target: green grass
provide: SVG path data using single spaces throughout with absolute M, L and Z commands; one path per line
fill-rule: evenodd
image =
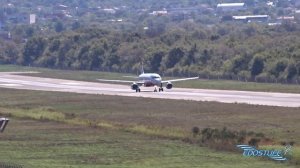
M 297 147 L 293 146 L 292 145 L 290 152 L 289 150 L 286 154 L 286 156 L 288 159 L 292 159 L 290 158 L 293 157 L 292 163 L 297 164 L 295 165 L 300 165 L 300 147 L 296 146 Z M 270 145 L 268 146 L 264 146 L 260 147 L 263 149 L 272 150 L 281 150 L 285 151 L 285 147 L 277 145 Z
M 269 161 L 263 159 L 245 158 L 240 154 L 214 151 L 204 147 L 187 144 L 177 140 L 160 139 L 122 131 L 102 129 L 94 129 L 86 127 L 62 124 L 55 122 L 43 122 L 28 120 L 19 120 L 13 118 L 6 130 L 0 137 L 1 152 L 0 153 L 0 161 L 8 164 L 21 165 L 32 168 L 49 167 L 69 167 L 76 168 L 82 167 L 91 168 L 95 167 L 108 168 L 126 167 L 131 168 L 147 168 L 154 167 L 169 168 L 210 167 L 214 168 L 223 167 L 249 168 L 272 167 L 276 168 L 283 167 L 296 167 L 285 163 L 280 163 Z
M 197 81 L 190 81 L 182 82 L 178 83 L 178 86 L 176 83 L 176 87 L 192 88 L 209 89 L 231 90 L 247 91 L 251 91 L 272 92 L 293 93 L 300 93 L 300 85 L 296 85 L 268 83 L 263 83 L 247 82 L 243 82 L 228 80 L 199 80 Z
M 277 84 L 267 83 L 244 82 L 225 80 L 189 80 L 191 81 L 178 82 L 174 83 L 174 87 L 190 88 L 209 89 L 234 90 L 257 91 L 272 92 L 295 93 L 300 93 L 300 85 Z M 27 75 L 34 76 L 65 79 L 77 80 L 86 81 L 97 82 L 97 78 L 110 79 L 135 80 L 133 79 L 129 79 L 123 76 L 134 75 L 132 74 L 110 73 L 106 72 L 84 71 L 57 70 L 41 68 L 29 67 L 16 66 L 10 65 L 0 65 L 0 72 L 15 71 L 37 71 L 42 73 L 36 74 L 29 74 Z M 171 79 L 169 76 L 163 79 Z
M 0 114 L 3 115 L 16 118 L 29 119 L 44 121 L 53 121 L 60 122 L 73 125 L 77 125 L 95 128 L 106 128 L 110 129 L 126 131 L 126 132 L 141 133 L 147 135 L 155 136 L 160 137 L 174 138 L 181 139 L 187 137 L 189 134 L 186 132 L 177 128 L 166 128 L 158 126 L 147 126 L 134 124 L 130 124 L 124 125 L 124 124 L 108 122 L 109 121 L 98 120 L 98 121 L 77 117 L 73 114 L 68 116 L 68 113 L 54 112 L 52 108 L 44 108 L 22 109 L 18 109 L 0 108 Z
M 114 125 L 120 127 L 136 127 L 137 130 L 143 130 L 145 126 L 157 130 L 161 128 L 173 130 L 175 134 L 183 134 L 179 131 L 189 132 L 195 125 L 202 129 L 208 127 L 222 128 L 225 126 L 230 129 L 237 130 L 245 130 L 265 133 L 268 137 L 276 139 L 278 141 L 294 141 L 300 144 L 300 121 L 299 108 L 272 107 L 241 104 L 227 104 L 212 102 L 200 102 L 176 100 L 163 100 L 159 99 L 127 97 L 111 96 L 104 96 L 81 94 L 32 91 L 4 89 L 0 89 L 0 108 L 4 109 L 15 110 L 21 109 L 25 111 L 27 110 L 29 114 L 42 109 L 50 111 L 50 114 L 56 112 L 65 114 L 69 116 L 75 115 L 77 118 L 89 120 L 94 123 L 104 123 L 107 125 Z
M 0 89 L 0 113 L 4 116 L 13 117 L 5 133 L 0 135 L 0 144 L 5 152 L 0 154 L 0 162 L 24 164 L 28 167 L 69 167 L 100 167 L 136 167 L 261 167 L 265 165 L 273 167 L 285 167 L 289 165 L 260 159 L 244 158 L 242 154 L 217 151 L 185 143 L 179 139 L 191 136 L 191 130 L 194 125 L 203 128 L 209 127 L 220 128 L 225 126 L 233 130 L 243 130 L 261 132 L 273 139 L 273 143 L 278 145 L 282 141 L 292 141 L 296 143 L 295 150 L 299 150 L 300 137 L 299 108 L 267 107 L 236 104 L 226 104 L 210 102 L 200 102 L 173 100 L 145 99 L 126 97 L 90 95 L 82 94 L 33 91 L 6 89 Z M 297 163 L 298 157 L 297 151 L 292 161 Z M 38 120 L 33 121 L 28 119 Z
M 131 74 L 111 73 L 107 72 L 89 71 L 82 71 L 62 70 L 48 69 L 44 68 L 30 67 L 19 66 L 9 65 L 0 65 L 0 72 L 11 72 L 9 71 L 18 72 L 35 71 L 41 73 L 33 74 L 26 74 L 32 76 L 37 76 L 53 78 L 67 79 L 85 81 L 97 82 L 98 77 L 99 78 L 110 79 L 120 79 L 124 76 L 133 75 Z
M 186 131 L 190 131 L 192 127 L 197 126 L 201 128 L 212 127 L 221 128 L 225 126 L 233 130 L 237 129 L 239 130 L 243 129 L 256 132 L 264 132 L 268 137 L 276 139 L 279 141 L 291 141 L 300 142 L 300 123 L 299 108 L 272 107 L 241 104 L 227 104 L 212 102 L 201 102 L 174 100 L 166 100 L 146 98 L 142 99 L 133 97 L 104 96 L 81 94 L 31 91 L 22 90 L 0 89 L 0 108 L 15 112 L 20 109 L 28 115 L 34 114 L 39 110 L 39 115 L 44 113 L 59 116 L 61 112 L 67 116 L 74 116 L 78 118 L 92 121 L 96 123 L 107 123 L 122 127 L 127 126 L 133 127 L 140 126 L 153 127 L 154 129 L 161 128 L 169 128 L 175 132 Z M 139 130 L 144 128 L 135 128 Z

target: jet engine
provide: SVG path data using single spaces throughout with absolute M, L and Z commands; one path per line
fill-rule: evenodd
M 131 85 L 131 89 L 134 90 L 138 90 L 139 88 L 138 84 L 136 83 L 134 83 Z
M 168 89 L 172 89 L 173 85 L 171 82 L 168 82 L 166 85 L 167 90 Z

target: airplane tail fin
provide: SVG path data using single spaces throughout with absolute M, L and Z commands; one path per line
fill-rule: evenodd
M 141 74 L 144 74 L 144 67 L 142 62 L 141 70 Z

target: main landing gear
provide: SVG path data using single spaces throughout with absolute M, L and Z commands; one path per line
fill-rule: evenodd
M 141 92 L 140 88 L 139 88 L 135 90 L 137 91 L 135 92 Z
M 162 86 L 162 83 L 158 90 L 159 92 L 163 92 L 164 90 Z M 157 87 L 155 86 L 154 92 L 157 92 Z

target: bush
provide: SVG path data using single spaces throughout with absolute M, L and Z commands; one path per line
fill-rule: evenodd
M 244 131 L 238 131 L 240 132 L 230 130 L 225 127 L 222 130 L 209 128 L 204 128 L 201 132 L 202 137 L 200 142 L 202 146 L 205 145 L 211 147 L 215 149 L 228 150 L 232 151 L 235 150 L 237 144 L 243 144 L 247 143 L 252 146 L 258 146 L 259 142 L 261 142 L 261 140 L 268 141 L 269 143 L 270 139 L 264 137 L 266 136 L 262 133 L 256 133 L 251 131 L 249 132 L 242 130 Z
M 199 134 L 200 130 L 199 128 L 195 126 L 195 127 L 192 128 L 192 132 L 194 137 Z
M 258 147 L 258 143 L 260 142 L 260 139 L 256 138 L 251 138 L 248 142 L 249 145 L 252 146 Z

